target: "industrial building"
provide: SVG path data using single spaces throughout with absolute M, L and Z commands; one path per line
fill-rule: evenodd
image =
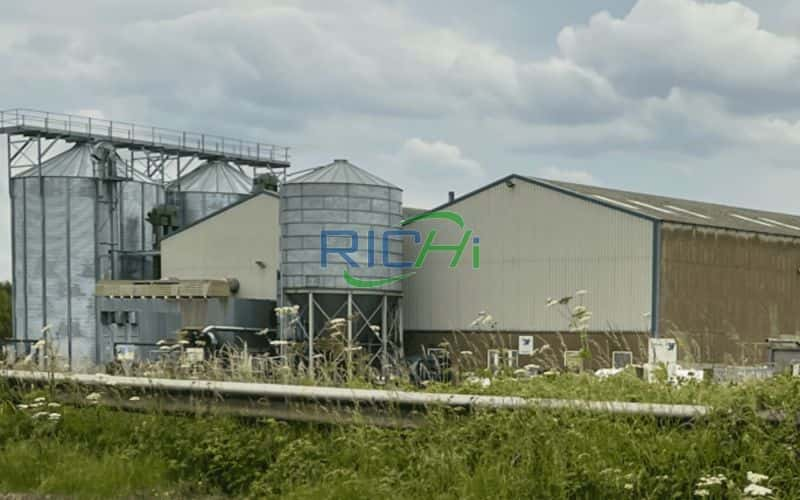
M 166 236 L 160 243 L 161 279 L 150 281 L 113 280 L 99 281 L 96 286 L 97 306 L 100 316 L 99 334 L 100 363 L 112 362 L 119 353 L 115 347 L 124 346 L 128 353 L 135 352 L 138 359 L 145 359 L 159 340 L 172 337 L 183 327 L 232 326 L 253 331 L 276 327 L 273 311 L 277 303 L 278 289 L 279 235 L 276 224 L 263 223 L 278 220 L 279 200 L 276 193 L 262 191 L 253 193 Z
M 501 346 L 516 349 L 518 336 L 533 336 L 536 349 L 546 344 L 555 351 L 576 350 L 580 348 L 579 335 L 570 331 L 561 307 L 546 307 L 547 299 L 567 297 L 579 290 L 588 292 L 572 302 L 581 301 L 593 314 L 589 326 L 589 340 L 596 359 L 608 364 L 614 351 L 630 351 L 637 359 L 646 359 L 648 337 L 677 337 L 682 359 L 718 363 L 755 363 L 767 361 L 766 339 L 800 334 L 800 217 L 774 213 L 511 175 L 435 209 L 459 212 L 468 228 L 480 237 L 480 269 L 463 260 L 455 269 L 448 266 L 451 253 L 433 254 L 415 276 L 405 282 L 405 331 L 407 351 L 447 341 L 458 350 L 484 351 Z M 463 231 L 456 224 L 424 219 L 406 226 L 424 231 L 436 227 L 443 241 L 458 241 Z M 491 314 L 497 325 L 489 331 L 469 326 L 482 310 Z M 404 245 L 408 259 L 419 250 L 407 240 Z
M 70 368 L 104 363 L 111 353 L 114 329 L 141 330 L 136 324 L 148 325 L 147 338 L 157 338 L 175 334 L 170 330 L 150 331 L 149 325 L 176 324 L 164 318 L 144 318 L 126 305 L 101 310 L 97 303 L 105 298 L 96 296 L 99 282 L 146 281 L 161 278 L 160 244 L 165 237 L 248 195 L 261 175 L 284 172 L 289 166 L 288 148 L 199 133 L 166 129 L 88 117 L 21 109 L 0 111 L 0 134 L 6 134 L 11 198 L 14 323 L 14 343 L 18 352 L 28 353 L 45 337 L 53 346 L 59 362 Z M 183 298 L 198 287 L 177 283 L 171 288 Z M 210 321 L 216 317 L 200 318 L 194 315 L 194 321 Z M 163 307 L 172 312 L 174 303 Z
M 429 210 L 402 207 L 403 189 L 344 159 L 291 174 L 287 150 L 262 144 L 60 115 L 17 110 L 0 113 L 0 133 L 7 133 L 12 197 L 15 340 L 17 347 L 28 353 L 46 335 L 69 367 L 108 363 L 121 354 L 146 359 L 157 343 L 183 329 L 217 329 L 267 335 L 280 349 L 280 363 L 292 359 L 311 369 L 319 359 L 360 357 L 385 374 L 412 358 L 446 351 L 478 367 L 539 363 L 569 366 L 586 342 L 595 367 L 609 366 L 616 358 L 645 361 L 651 337 L 677 338 L 682 360 L 721 363 L 766 363 L 766 339 L 800 335 L 800 217 L 511 175 Z M 588 310 L 582 329 L 570 328 L 570 308 L 580 304 Z

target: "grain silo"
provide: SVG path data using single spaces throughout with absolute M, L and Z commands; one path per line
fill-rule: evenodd
M 170 184 L 167 189 L 169 201 L 178 208 L 181 225 L 186 226 L 245 198 L 251 193 L 253 186 L 252 179 L 240 169 L 224 161 L 212 160 L 200 165 L 184 176 Z
M 152 231 L 143 218 L 147 211 L 163 200 L 163 189 L 123 161 L 109 144 L 83 142 L 11 178 L 14 253 L 13 266 L 15 335 L 23 341 L 41 338 L 43 327 L 47 324 L 59 358 L 70 363 L 94 363 L 97 359 L 95 284 L 98 279 L 140 279 L 149 277 L 151 263 L 147 254 L 152 248 Z
M 301 307 L 307 355 L 313 360 L 315 353 L 314 341 L 322 335 L 327 322 L 334 318 L 346 319 L 346 329 L 342 336 L 349 352 L 359 351 L 368 357 L 371 364 L 380 364 L 384 371 L 402 355 L 402 283 L 390 280 L 398 274 L 398 269 L 384 265 L 384 256 L 395 262 L 402 260 L 402 243 L 397 236 L 384 238 L 384 232 L 399 229 L 401 221 L 401 189 L 348 162 L 340 159 L 290 180 L 282 186 L 280 219 L 282 235 L 281 285 L 285 302 Z M 343 251 L 324 252 L 322 246 Z

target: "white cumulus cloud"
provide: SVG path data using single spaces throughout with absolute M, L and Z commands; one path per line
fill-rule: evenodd
M 465 156 L 459 147 L 442 141 L 428 141 L 418 138 L 413 138 L 406 141 L 403 145 L 401 154 L 407 167 L 415 172 L 434 177 L 443 176 L 464 175 L 475 176 L 483 174 L 483 169 L 478 162 Z

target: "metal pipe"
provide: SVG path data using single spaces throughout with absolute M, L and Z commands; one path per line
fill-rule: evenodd
M 47 324 L 47 271 L 46 254 L 47 256 L 46 229 L 47 224 L 44 180 L 42 170 L 42 156 L 41 137 L 37 137 L 37 159 L 41 218 L 40 222 L 41 226 L 41 287 L 42 285 L 41 298 L 42 302 L 41 311 L 42 319 L 41 328 L 44 329 Z
M 434 406 L 497 409 L 514 409 L 533 408 L 557 410 L 585 411 L 592 413 L 623 415 L 636 415 L 685 419 L 692 419 L 708 415 L 713 409 L 702 405 L 644 403 L 529 398 L 507 396 L 495 396 L 431 393 L 292 385 L 202 380 L 189 380 L 62 373 L 53 373 L 53 381 L 92 386 L 145 389 L 167 392 L 202 394 L 212 393 L 227 396 L 316 401 L 374 405 L 404 405 L 420 407 Z M 0 377 L 25 382 L 47 382 L 49 374 L 45 372 L 9 370 L 0 370 Z
M 210 325 L 203 328 L 202 333 L 208 333 L 214 331 L 222 331 L 245 332 L 259 332 L 264 329 L 249 327 L 244 327 L 221 325 Z
M 16 203 L 11 176 L 11 149 L 10 134 L 6 134 L 7 144 L 7 173 L 8 191 L 10 203 L 11 229 L 11 238 L 12 242 L 11 247 L 12 280 L 11 299 L 12 323 L 12 337 L 17 339 L 18 333 L 16 307 L 16 294 L 19 289 L 19 278 L 16 272 L 16 259 L 20 257 L 16 253 L 16 215 L 15 207 Z M 2 126 L 3 120 L 3 115 L 0 111 L 0 126 Z

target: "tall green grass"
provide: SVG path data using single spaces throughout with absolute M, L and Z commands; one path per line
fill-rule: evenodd
M 3 492 L 60 494 L 88 498 L 135 497 L 192 497 L 209 496 L 267 498 L 692 498 L 696 492 L 707 491 L 711 498 L 742 498 L 748 470 L 769 476 L 763 484 L 772 490 L 774 498 L 800 498 L 800 434 L 791 419 L 779 424 L 766 423 L 755 415 L 761 409 L 780 409 L 792 414 L 800 408 L 800 382 L 785 376 L 761 383 L 732 386 L 693 384 L 677 388 L 660 384 L 641 384 L 625 377 L 600 381 L 577 375 L 527 381 L 498 380 L 481 391 L 539 396 L 580 397 L 683 402 L 701 399 L 717 408 L 710 418 L 691 424 L 640 417 L 625 417 L 539 410 L 481 412 L 471 415 L 441 411 L 430 414 L 422 428 L 411 430 L 382 429 L 359 425 L 313 425 L 260 420 L 125 413 L 99 407 L 57 409 L 63 415 L 57 422 L 31 418 L 31 410 L 18 410 L 15 406 L 43 393 L 21 393 L 0 387 L 0 487 Z M 704 477 L 722 475 L 721 484 L 700 487 Z

